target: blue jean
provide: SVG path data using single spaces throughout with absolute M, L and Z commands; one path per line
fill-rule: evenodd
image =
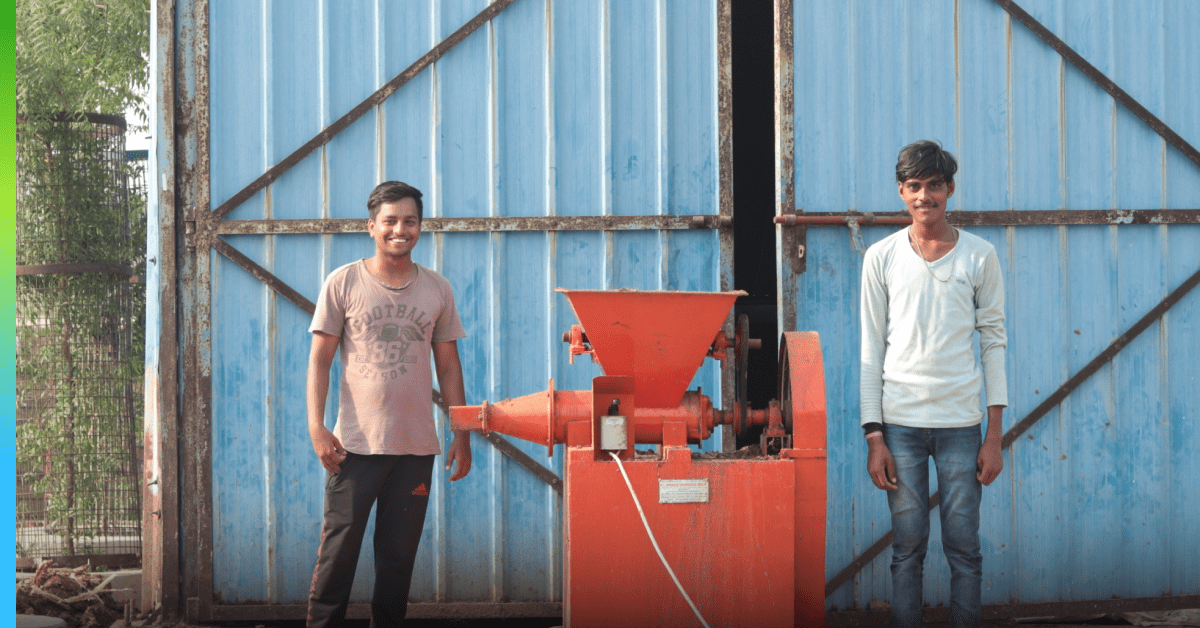
M 940 498 L 939 508 L 943 549 L 951 572 L 950 627 L 955 628 L 980 626 L 982 563 L 979 536 L 980 510 L 982 487 L 977 478 L 977 458 L 982 442 L 980 425 L 958 428 L 916 428 L 886 424 L 883 428 L 885 442 L 895 461 L 899 489 L 887 492 L 894 534 L 891 571 L 893 580 L 893 605 L 891 623 L 892 628 L 920 627 L 922 622 L 923 568 L 930 530 L 928 500 L 929 495 L 928 458 L 934 458 Z

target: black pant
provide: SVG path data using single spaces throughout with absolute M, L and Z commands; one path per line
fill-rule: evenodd
M 309 601 L 307 623 L 308 628 L 340 626 L 344 621 L 365 530 L 372 506 L 377 502 L 374 542 L 376 576 L 372 598 L 372 626 L 387 627 L 399 625 L 405 618 L 413 567 L 428 504 L 434 456 L 396 455 L 360 455 L 348 453 L 339 474 L 331 474 L 327 479 L 323 528 Z

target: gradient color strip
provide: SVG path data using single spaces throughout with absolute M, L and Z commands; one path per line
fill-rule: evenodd
M 3 285 L 3 295 L 0 299 L 0 319 L 6 326 L 0 334 L 0 353 L 10 356 L 10 360 L 0 360 L 0 422 L 0 477 L 15 477 L 15 218 L 15 85 L 14 74 L 15 52 L 15 14 L 4 11 L 0 16 L 0 91 L 12 95 L 1 102 L 0 124 L 4 125 L 0 133 L 0 189 L 0 232 L 6 233 L 0 253 L 0 281 Z M 15 512 L 15 485 L 5 481 L 0 488 L 6 495 L 6 503 L 10 504 L 10 513 Z M 15 608 L 15 580 L 13 589 L 4 586 L 2 604 L 8 608 Z M 15 539 L 15 517 L 3 519 L 4 529 L 9 530 L 9 537 Z M 4 563 L 15 572 L 15 555 Z

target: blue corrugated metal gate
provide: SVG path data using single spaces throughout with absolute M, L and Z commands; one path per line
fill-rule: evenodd
M 305 426 L 304 382 L 311 303 L 328 271 L 374 251 L 365 231 L 365 195 L 381 180 L 401 179 L 425 191 L 426 233 L 413 256 L 450 279 L 468 337 L 459 343 L 469 404 L 543 391 L 552 376 L 558 389 L 588 389 L 598 369 L 585 361 L 570 367 L 559 337 L 576 320 L 555 287 L 732 290 L 728 115 L 728 5 L 726 0 L 583 2 L 533 0 L 382 1 L 161 2 L 155 15 L 157 223 L 150 245 L 161 262 L 149 275 L 157 287 L 150 332 L 161 344 L 150 360 L 150 474 L 179 486 L 180 496 L 151 486 L 152 547 L 146 551 L 159 602 L 196 620 L 302 618 L 318 542 L 325 473 L 314 458 Z M 413 615 L 557 615 L 561 598 L 560 493 L 482 439 L 474 439 L 475 465 L 469 479 L 452 485 L 438 472 L 412 588 Z M 367 548 L 361 560 L 352 600 L 369 600 L 373 553 Z M 517 441 L 514 449 L 558 474 L 561 457 Z M 693 384 L 720 391 L 720 372 L 704 366 Z
M 893 176 L 897 151 L 915 139 L 938 139 L 960 159 L 950 220 L 995 244 L 1006 277 L 1009 399 L 1004 428 L 1011 428 L 1200 268 L 1200 165 L 1185 149 L 1200 143 L 1200 39 L 1200 5 L 1184 0 L 1109 2 L 1020 1 L 1022 8 L 1185 140 L 1183 147 L 1152 129 L 1002 6 L 989 0 L 862 2 L 792 0 L 794 70 L 779 82 L 794 100 L 778 159 L 780 213 L 846 215 L 901 211 Z M 1005 450 L 1005 473 L 983 494 L 984 604 L 1194 595 L 1200 591 L 1200 494 L 1196 416 L 1200 395 L 1194 353 L 1200 345 L 1200 295 L 1191 292 Z M 827 367 L 829 456 L 828 577 L 853 576 L 829 594 L 829 608 L 862 609 L 873 599 L 890 599 L 890 546 L 862 568 L 844 569 L 891 529 L 885 496 L 869 481 L 858 414 L 858 300 L 861 257 L 844 222 L 841 227 L 780 227 L 781 317 L 789 327 L 820 332 Z M 949 577 L 934 516 L 924 600 L 935 606 L 949 603 Z M 879 240 L 898 227 L 868 226 L 862 217 L 864 246 Z
M 155 16 L 156 99 L 150 244 L 147 388 L 146 600 L 198 620 L 301 617 L 317 541 L 323 477 L 303 426 L 308 312 L 326 272 L 371 252 L 363 212 L 366 192 L 381 179 L 403 179 L 426 192 L 426 231 L 416 259 L 450 278 L 470 337 L 461 342 L 469 403 L 513 397 L 546 388 L 587 388 L 595 367 L 568 364 L 557 336 L 575 320 L 553 288 L 732 289 L 729 0 L 567 2 L 537 0 L 385 2 L 160 0 Z M 938 138 L 961 159 L 952 220 L 995 244 L 1006 274 L 1010 397 L 1005 429 L 1032 412 L 1200 267 L 1200 168 L 1176 142 L 1147 125 L 1004 9 L 1008 0 L 893 1 L 776 0 L 782 11 L 778 173 L 780 213 L 844 217 L 900 210 L 891 174 L 897 149 L 916 138 Z M 984 493 L 985 604 L 1200 594 L 1200 490 L 1195 483 L 1200 387 L 1188 353 L 1200 344 L 1195 293 L 1184 298 L 1006 449 L 1006 473 Z M 561 573 L 558 493 L 544 479 L 559 472 L 559 457 L 517 441 L 511 457 L 476 439 L 476 468 L 466 483 L 436 483 L 413 590 L 416 613 L 494 616 L 559 612 Z M 829 406 L 829 608 L 850 609 L 890 597 L 889 550 L 870 552 L 891 526 L 884 497 L 868 481 L 858 421 L 858 285 L 861 259 L 845 227 L 779 228 L 781 329 L 818 330 L 823 341 Z M 1024 1 L 1022 7 L 1192 146 L 1200 142 L 1199 6 L 1184 0 Z M 947 603 L 949 585 L 934 520 L 925 601 Z M 368 550 L 353 595 L 365 601 L 371 570 Z M 860 219 L 864 245 L 893 231 Z M 712 391 L 723 384 L 708 366 L 694 382 Z

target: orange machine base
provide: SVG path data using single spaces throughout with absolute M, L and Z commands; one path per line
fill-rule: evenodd
M 780 457 L 745 459 L 692 459 L 689 448 L 667 445 L 664 457 L 622 460 L 660 548 L 684 588 L 710 626 L 821 626 L 824 622 L 825 450 L 785 450 Z M 589 446 L 569 446 L 566 455 L 564 620 L 571 627 L 701 626 L 657 556 L 617 465 L 608 455 Z M 707 485 L 707 502 L 660 503 L 660 480 L 699 480 L 681 487 L 669 482 L 662 485 L 666 499 L 694 499 L 690 491 Z

